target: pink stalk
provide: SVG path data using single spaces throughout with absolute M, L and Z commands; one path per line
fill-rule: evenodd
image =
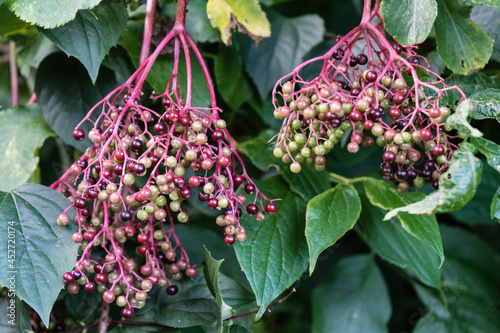
M 12 98 L 11 105 L 16 107 L 19 103 L 19 94 L 18 75 L 16 62 L 15 51 L 15 42 L 13 41 L 9 41 L 9 67 L 10 71 L 11 91 L 11 100 Z
M 37 101 L 37 97 L 35 93 L 33 93 L 30 98 L 27 104 L 29 106 L 35 104 Z
M 141 65 L 145 62 L 148 57 L 150 49 L 155 14 L 156 0 L 148 0 L 147 3 L 146 14 L 144 28 L 143 39 L 139 61 L 139 65 Z

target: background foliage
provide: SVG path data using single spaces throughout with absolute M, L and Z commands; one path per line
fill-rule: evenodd
M 273 154 L 267 142 L 281 125 L 274 119 L 270 93 L 276 81 L 304 60 L 323 53 L 335 43 L 336 34 L 344 34 L 357 25 L 361 16 L 362 1 L 228 0 L 190 0 L 186 28 L 207 59 L 216 86 L 219 106 L 239 149 L 246 154 L 247 168 L 267 196 L 281 198 L 277 213 L 260 222 L 246 215 L 242 219 L 249 238 L 231 249 L 207 220 L 213 220 L 214 212 L 192 200 L 189 210 L 191 222 L 176 229 L 199 272 L 195 279 L 182 281 L 178 295 L 169 298 L 161 289 L 133 319 L 171 327 L 171 332 L 310 332 L 500 332 L 500 248 L 497 240 L 500 235 L 500 154 L 498 129 L 500 118 L 500 1 L 426 0 L 383 0 L 381 10 L 388 34 L 405 44 L 420 43 L 418 53 L 427 57 L 432 69 L 446 79 L 447 84 L 460 86 L 476 106 L 471 115 L 457 113 L 455 126 L 465 133 L 483 132 L 483 137 L 472 138 L 457 154 L 449 171 L 452 180 L 444 181 L 438 193 L 426 187 L 420 192 L 401 195 L 393 185 L 380 180 L 381 148 L 362 150 L 354 156 L 338 145 L 327 159 L 327 171 L 319 172 L 307 167 L 295 176 Z M 1 332 L 25 332 L 33 308 L 47 325 L 65 324 L 68 330 L 98 319 L 101 299 L 97 294 L 66 295 L 60 274 L 70 269 L 76 255 L 68 231 L 53 231 L 59 208 L 69 205 L 69 201 L 44 186 L 23 184 L 27 182 L 51 185 L 91 141 L 74 141 L 70 135 L 76 124 L 97 101 L 128 77 L 138 64 L 145 10 L 140 1 L 105 0 L 55 1 L 0 0 L 1 61 L 0 66 L 0 232 L 3 238 L 9 221 L 15 221 L 18 232 L 17 249 L 18 267 L 18 326 L 12 327 L 0 316 Z M 174 62 L 168 54 L 160 56 L 147 79 L 150 90 L 163 90 Z M 12 48 L 19 73 L 20 107 L 11 107 L 8 44 Z M 175 13 L 176 4 L 166 0 L 158 0 L 157 41 Z M 207 87 L 195 84 L 193 93 L 194 105 L 209 105 Z M 110 326 L 111 332 L 166 331 L 165 327 Z M 6 239 L 1 239 L 0 266 L 7 265 Z M 267 313 L 268 305 L 289 293 L 292 287 L 297 291 Z M 240 31 L 245 30 L 251 35 L 237 33 L 227 15 L 235 15 Z M 255 315 L 228 321 L 231 316 L 255 311 Z M 445 200 L 443 207 L 431 207 L 437 195 Z M 38 103 L 26 107 L 30 94 L 36 93 Z M 193 67 L 193 77 L 202 77 L 201 68 Z M 116 306 L 111 312 L 114 319 L 121 317 Z M 7 285 L 7 276 L 1 273 L 0 284 Z M 7 300 L 4 289 L 2 308 Z

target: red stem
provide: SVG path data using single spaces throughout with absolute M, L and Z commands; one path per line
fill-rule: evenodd
M 178 1 L 176 19 L 175 23 L 175 27 L 180 27 L 183 29 L 185 28 L 186 12 L 188 11 L 186 10 L 187 4 L 187 0 L 180 0 Z
M 15 54 L 15 42 L 13 41 L 9 41 L 9 64 L 10 70 L 11 92 L 11 98 L 12 100 L 11 105 L 16 107 L 19 103 L 19 98 L 18 75 Z
M 371 13 L 371 0 L 365 0 L 364 2 L 363 13 L 361 23 L 365 23 L 370 21 Z
M 35 93 L 33 93 L 30 98 L 27 104 L 28 106 L 32 105 L 37 102 L 37 97 Z
M 143 39 L 139 63 L 139 66 L 145 62 L 148 57 L 150 49 L 154 20 L 156 4 L 156 0 L 147 0 L 147 7 L 145 20 L 144 27 Z

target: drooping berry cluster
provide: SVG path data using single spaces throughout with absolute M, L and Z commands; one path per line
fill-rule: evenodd
M 290 165 L 291 172 L 300 172 L 302 163 L 315 165 L 316 170 L 324 170 L 326 161 L 325 156 L 336 144 L 347 144 L 347 151 L 357 153 L 361 147 L 368 148 L 376 144 L 384 148 L 381 171 L 384 178 L 398 182 L 400 190 L 407 191 L 412 180 L 416 187 L 422 187 L 426 180 L 437 189 L 439 175 L 445 171 L 456 146 L 450 140 L 449 130 L 444 123 L 454 105 L 447 105 L 449 89 L 457 90 L 465 98 L 460 88 L 446 86 L 443 79 L 419 63 L 427 60 L 417 54 L 412 46 L 405 47 L 389 43 L 385 37 L 379 10 L 380 0 L 376 3 L 375 8 L 370 12 L 370 1 L 365 1 L 364 15 L 360 25 L 343 37 L 324 55 L 304 62 L 291 73 L 282 78 L 275 86 L 273 102 L 275 107 L 274 117 L 284 120 L 280 132 L 275 139 L 274 155 Z M 319 75 L 311 80 L 303 79 L 301 69 L 314 62 L 321 62 L 323 66 Z M 426 79 L 420 78 L 418 73 L 425 73 Z M 371 24 L 375 17 L 378 24 Z
M 68 195 L 76 212 L 76 222 L 81 230 L 73 235 L 73 240 L 80 244 L 79 258 L 73 271 L 64 274 L 63 279 L 68 285 L 68 293 L 77 294 L 81 284 L 87 292 L 102 291 L 104 302 L 114 302 L 123 308 L 123 318 L 132 318 L 135 308 L 145 305 L 148 293 L 155 284 L 166 288 L 169 295 L 177 293 L 178 287 L 172 284 L 166 272 L 176 281 L 184 276 L 193 277 L 197 269 L 192 265 L 176 234 L 174 220 L 184 224 L 190 219 L 181 202 L 191 197 L 195 189 L 199 188 L 198 199 L 212 209 L 222 210 L 215 222 L 223 228 L 225 243 L 229 245 L 246 239 L 245 229 L 238 223 L 244 210 L 262 222 L 267 214 L 276 213 L 276 205 L 262 194 L 249 177 L 227 131 L 225 121 L 220 119 L 211 80 L 199 50 L 186 32 L 184 22 L 186 1 L 179 1 L 177 23 L 152 54 L 125 83 L 112 91 L 92 109 L 73 132 L 74 139 L 83 140 L 88 135 L 93 144 L 67 172 L 51 187 Z M 155 60 L 165 46 L 173 42 L 175 64 L 164 92 L 150 96 L 161 110 L 157 111 L 143 105 L 143 83 Z M 204 71 L 211 97 L 211 108 L 191 106 L 192 85 L 190 48 Z M 187 73 L 187 87 L 181 87 L 178 78 L 178 68 L 182 53 L 186 63 Z M 127 252 L 124 245 L 129 239 L 137 243 L 136 250 L 139 257 Z M 57 219 L 58 225 L 67 225 L 71 221 L 66 209 Z M 92 122 L 92 130 L 86 134 L 82 127 L 85 122 Z

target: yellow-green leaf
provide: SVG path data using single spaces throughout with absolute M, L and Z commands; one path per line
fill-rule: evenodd
M 221 33 L 221 38 L 226 45 L 231 45 L 231 28 L 238 27 L 239 31 L 248 35 L 258 44 L 264 37 L 269 37 L 271 33 L 270 24 L 265 14 L 256 0 L 209 0 L 207 4 L 207 13 L 213 27 L 219 29 Z

